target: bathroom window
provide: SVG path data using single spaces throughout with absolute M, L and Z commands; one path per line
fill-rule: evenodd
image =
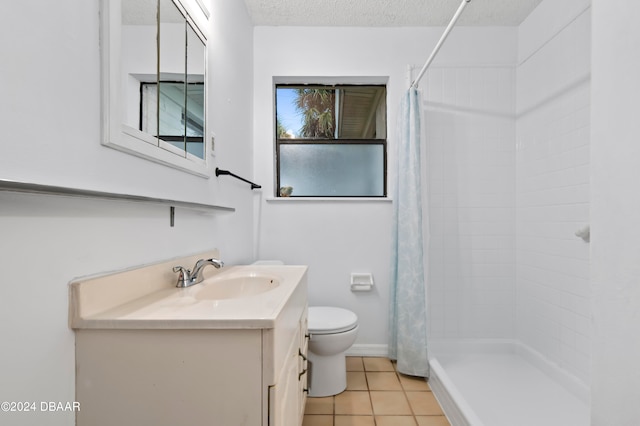
M 386 123 L 386 85 L 292 85 L 278 84 L 276 88 L 276 143 L 277 197 L 386 197 L 387 128 Z

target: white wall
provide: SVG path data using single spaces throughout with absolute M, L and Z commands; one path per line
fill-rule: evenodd
M 175 228 L 169 226 L 169 207 L 134 203 L 0 192 L 0 253 L 4 282 L 0 289 L 0 333 L 3 339 L 0 354 L 0 401 L 74 401 L 74 337 L 67 324 L 67 283 L 75 277 L 105 272 L 190 254 L 217 247 L 229 263 L 247 262 L 252 259 L 253 235 L 251 231 L 254 197 L 247 185 L 225 177 L 204 179 L 107 148 L 100 144 L 100 101 L 98 0 L 64 0 L 56 2 L 39 2 L 35 8 L 22 2 L 4 2 L 0 8 L 0 50 L 4 59 L 0 72 L 0 125 L 3 130 L 0 148 L 0 178 L 226 205 L 237 208 L 235 213 L 205 213 L 177 208 Z M 211 0 L 212 22 L 209 65 L 212 74 L 209 116 L 217 136 L 214 164 L 251 177 L 252 28 L 242 2 Z M 16 425 L 74 425 L 73 413 L 0 413 L 0 423 Z
M 589 223 L 589 187 L 590 95 L 590 0 L 573 0 L 566 2 L 543 1 L 518 29 L 519 55 L 517 74 L 517 304 L 517 338 L 588 385 L 589 381 L 591 293 L 589 277 L 589 245 L 573 234 Z
M 352 309 L 359 316 L 361 327 L 356 345 L 372 345 L 367 350 L 386 351 L 387 331 L 388 291 L 392 203 L 383 201 L 333 201 L 267 200 L 274 195 L 274 146 L 273 77 L 380 77 L 388 80 L 389 188 L 395 171 L 393 167 L 397 109 L 403 92 L 408 88 L 408 65 L 421 66 L 442 33 L 442 28 L 330 28 L 256 27 L 254 35 L 254 146 L 255 177 L 264 187 L 261 197 L 256 195 L 256 212 L 257 257 L 281 259 L 288 263 L 309 264 L 309 297 L 311 305 L 328 304 Z M 436 60 L 438 65 L 508 65 L 514 63 L 516 42 L 514 28 L 464 28 L 460 27 L 453 32 Z M 372 293 L 351 293 L 349 289 L 350 272 L 373 272 L 376 288 Z
M 515 264 L 515 162 L 515 117 L 515 44 L 503 51 L 504 61 L 511 65 L 483 64 L 432 67 L 426 74 L 425 97 L 425 111 L 426 141 L 428 149 L 431 223 L 429 302 L 430 314 L 430 334 L 432 338 L 514 338 Z M 515 28 L 507 36 L 515 40 Z
M 640 357 L 640 229 L 637 225 L 640 208 L 640 156 L 638 106 L 640 91 L 640 58 L 637 53 L 640 48 L 640 28 L 637 24 L 637 18 L 640 14 L 640 3 L 628 0 L 593 0 L 591 154 L 591 179 L 592 196 L 591 213 L 592 235 L 591 245 L 593 300 L 592 422 L 594 426 L 630 426 L 640 424 L 640 369 L 637 364 Z

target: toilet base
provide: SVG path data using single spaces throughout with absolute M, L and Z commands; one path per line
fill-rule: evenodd
M 309 397 L 323 397 L 335 395 L 344 391 L 347 385 L 346 376 L 346 365 L 345 352 L 329 356 L 318 356 L 310 351 L 308 352 L 309 370 Z

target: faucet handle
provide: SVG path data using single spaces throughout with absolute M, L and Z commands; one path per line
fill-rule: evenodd
M 173 271 L 174 273 L 187 274 L 188 276 L 189 272 L 190 271 L 182 266 L 174 266 L 173 268 Z
M 182 266 L 177 266 L 173 267 L 173 272 L 178 273 L 178 280 L 176 286 L 179 287 L 187 287 L 187 283 L 190 281 L 191 277 L 191 270 L 187 269 Z

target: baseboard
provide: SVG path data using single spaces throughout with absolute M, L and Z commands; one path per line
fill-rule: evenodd
M 379 357 L 388 357 L 388 345 L 384 344 L 354 344 L 350 349 L 346 351 L 346 356 L 356 356 Z

